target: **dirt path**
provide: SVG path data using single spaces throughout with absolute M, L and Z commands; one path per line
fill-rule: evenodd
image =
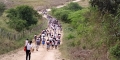
M 31 56 L 31 60 L 62 60 L 60 58 L 60 54 L 59 50 L 55 49 L 47 51 L 45 47 L 44 48 L 41 46 L 40 46 L 38 51 L 36 51 L 32 52 Z M 17 51 L 19 52 L 15 52 L 11 54 L 7 54 L 3 56 L 2 57 L 0 60 L 25 60 L 25 58 L 26 56 L 24 51 L 22 50 Z

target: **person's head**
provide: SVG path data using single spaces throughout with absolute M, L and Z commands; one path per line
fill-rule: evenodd
M 27 38 L 26 40 L 28 40 Z
M 30 45 L 32 42 L 33 41 L 29 41 Z
M 38 36 L 41 37 L 41 36 L 42 35 Z

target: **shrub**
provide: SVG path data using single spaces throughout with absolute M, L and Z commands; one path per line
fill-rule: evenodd
M 80 6 L 78 5 L 80 4 L 72 2 L 67 5 L 68 6 L 63 7 L 64 9 L 74 11 L 81 10 L 83 8 Z
M 63 22 L 69 23 L 71 21 L 69 20 L 68 19 L 68 15 L 69 15 L 71 11 L 69 10 L 60 9 L 56 11 L 55 11 L 53 15 L 60 20 L 65 21 Z
M 110 48 L 110 52 L 114 57 L 119 58 L 120 56 L 120 45 L 118 44 L 116 44 L 116 45 Z
M 86 18 L 84 15 L 88 10 L 87 9 L 83 9 L 72 13 L 68 15 L 68 20 L 72 21 L 71 22 L 71 25 L 75 28 L 76 28 L 81 24 L 85 23 L 87 19 Z
M 71 34 L 69 34 L 67 38 L 68 40 L 71 39 L 76 38 Z

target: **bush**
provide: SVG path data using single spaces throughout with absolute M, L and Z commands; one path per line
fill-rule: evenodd
M 78 5 L 80 4 L 72 2 L 67 5 L 68 6 L 62 7 L 66 10 L 69 10 L 74 11 L 81 10 L 83 8 L 80 6 Z
M 120 56 L 120 45 L 118 44 L 116 44 L 116 45 L 111 48 L 110 47 L 110 52 L 114 57 L 119 58 Z
M 10 27 L 14 28 L 15 30 L 20 31 L 24 30 L 24 29 L 29 29 L 29 28 L 31 25 L 37 24 L 38 18 L 41 18 L 42 16 L 37 13 L 37 11 L 34 10 L 34 11 L 32 7 L 26 5 L 19 6 L 15 8 L 11 8 L 11 9 L 9 9 L 7 12 L 8 14 L 7 17 L 10 18 L 9 22 L 8 22 Z M 13 27 L 13 24 L 15 27 Z M 37 17 L 39 17 L 37 18 Z M 21 23 L 20 23 L 21 22 Z
M 63 22 L 69 23 L 71 21 L 69 20 L 68 19 L 68 15 L 69 15 L 71 11 L 70 10 L 58 9 L 60 10 L 56 10 L 53 15 L 60 20 L 65 21 Z
M 68 40 L 71 39 L 76 38 L 71 34 L 69 34 L 67 38 Z
M 81 24 L 85 23 L 87 19 L 86 18 L 84 15 L 85 15 L 85 13 L 89 10 L 85 9 L 83 9 L 72 13 L 68 15 L 68 20 L 72 21 L 71 22 L 71 25 L 75 28 L 76 28 Z

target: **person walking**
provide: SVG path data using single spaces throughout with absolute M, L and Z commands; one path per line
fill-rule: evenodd
M 52 40 L 52 50 L 54 48 L 55 42 L 56 41 Z
M 34 36 L 34 40 L 36 41 L 37 37 L 36 33 Z
M 48 38 L 46 42 L 47 46 L 47 51 L 48 51 L 50 47 L 50 42 Z
M 44 48 L 45 41 L 45 37 L 43 35 L 42 40 L 42 44 Z
M 41 39 L 37 38 L 36 43 L 36 51 L 38 51 L 40 44 L 40 40 Z
M 55 39 L 55 49 L 57 49 L 58 43 L 57 39 L 56 41 Z
M 26 60 L 28 60 L 28 58 L 29 56 L 29 60 L 30 60 L 31 56 L 32 47 L 31 43 L 32 45 L 32 41 L 29 41 L 27 45 L 26 54 Z

